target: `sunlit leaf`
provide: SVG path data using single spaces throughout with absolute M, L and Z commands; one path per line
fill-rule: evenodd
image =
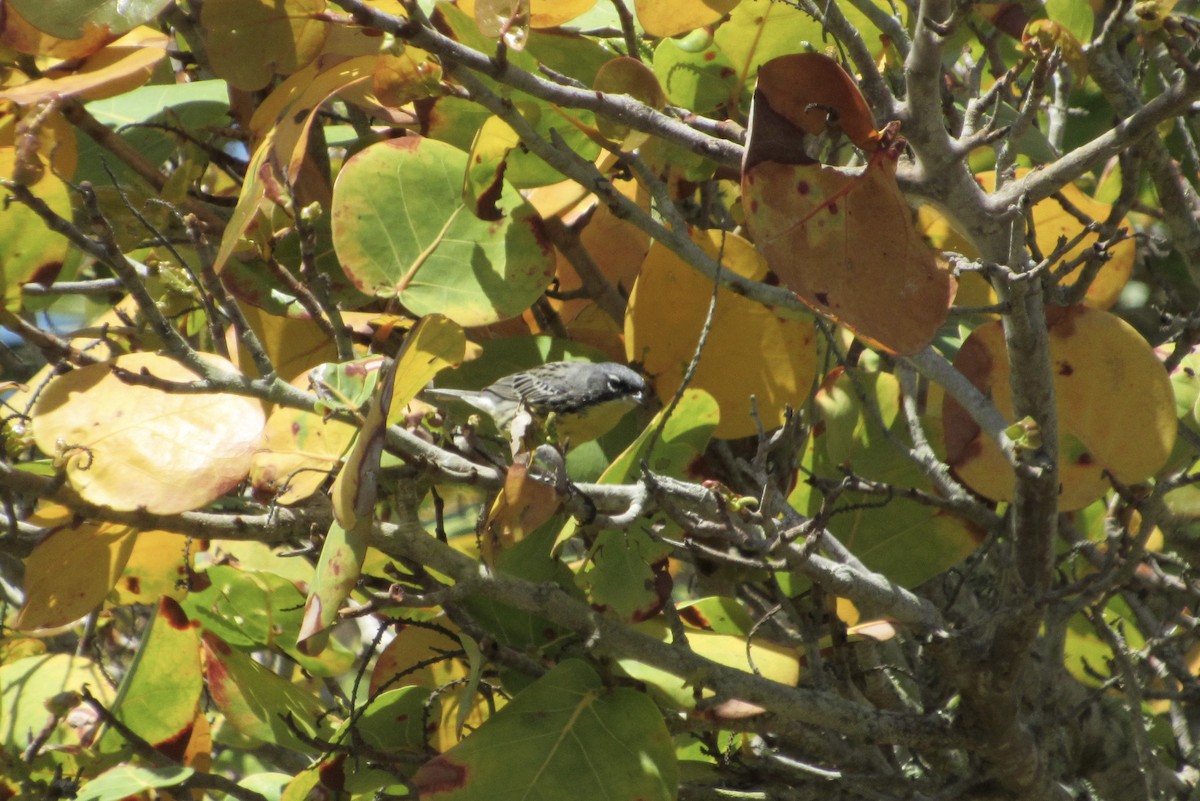
M 528 26 L 532 28 L 551 28 L 562 25 L 580 16 L 596 4 L 596 0 L 529 0 L 525 4 L 529 14 Z M 477 0 L 458 0 L 457 5 L 467 14 L 475 17 L 482 4 Z
M 700 30 L 680 39 L 665 38 L 655 47 L 652 63 L 654 71 L 670 102 L 675 105 L 688 108 L 699 114 L 707 114 L 717 111 L 719 107 L 732 105 L 738 98 L 739 84 L 735 68 L 707 31 Z
M 147 767 L 128 765 L 120 765 L 107 771 L 88 782 L 80 789 L 76 797 L 82 801 L 120 801 L 147 791 L 177 786 L 194 775 L 194 770 L 185 766 Z
M 638 20 L 647 33 L 653 36 L 663 38 L 672 37 L 714 23 L 731 10 L 738 4 L 738 0 L 636 0 L 635 5 Z
M 275 75 L 288 75 L 309 63 L 318 53 L 329 32 L 329 24 L 319 16 L 326 8 L 325 0 L 206 0 L 201 9 L 200 23 L 206 34 L 208 51 L 216 74 L 237 88 L 252 91 L 264 88 Z
M 1053 370 L 1059 434 L 1060 509 L 1078 509 L 1103 496 L 1110 486 L 1106 473 L 1129 485 L 1146 480 L 1164 464 L 1174 445 L 1177 425 L 1172 387 L 1167 373 L 1148 344 L 1129 324 L 1106 312 L 1080 307 L 1048 310 L 1049 350 Z M 947 396 L 943 410 L 947 459 L 961 479 L 979 493 L 996 500 L 1012 499 L 1014 474 L 995 445 L 957 403 Z M 994 322 L 978 327 L 964 343 L 954 365 L 993 400 L 1008 420 L 1014 419 L 1008 381 L 1010 373 L 1001 323 Z
M 54 722 L 56 699 L 67 693 L 79 693 L 85 685 L 99 701 L 107 705 L 111 704 L 114 691 L 106 679 L 105 668 L 87 657 L 63 653 L 30 656 L 0 665 L 0 748 L 10 759 L 17 760 L 35 736 Z M 81 744 L 89 745 L 97 729 L 93 724 L 76 730 L 65 722 L 59 721 L 50 732 L 47 743 L 77 747 Z M 98 723 L 92 715 L 92 723 Z
M 200 699 L 202 683 L 199 653 L 199 624 L 189 619 L 176 601 L 164 597 L 141 639 L 140 646 L 123 679 L 112 708 L 115 716 L 137 736 L 161 749 L 181 755 L 190 738 Z M 108 728 L 97 746 L 102 752 L 119 751 L 127 742 L 125 736 L 114 728 Z
M 25 605 L 15 624 L 16 629 L 28 630 L 64 625 L 82 617 L 98 607 L 116 583 L 132 551 L 136 537 L 134 529 L 123 525 L 91 522 L 77 517 L 67 508 L 56 504 L 44 504 L 27 522 L 51 529 L 50 535 L 39 543 L 25 561 L 25 580 L 28 591 Z
M 113 371 L 120 370 L 135 375 L 144 373 L 164 382 L 194 382 L 198 377 L 177 362 L 157 354 L 137 353 L 121 356 L 111 362 L 79 368 L 56 378 L 44 390 L 33 413 L 33 432 L 39 448 L 62 459 L 70 485 L 88 501 L 122 510 L 142 508 L 157 514 L 172 514 L 204 506 L 238 484 L 246 476 L 265 421 L 259 401 L 229 394 L 174 393 L 146 386 L 126 384 Z M 212 355 L 204 358 L 216 368 L 232 372 L 232 365 Z
M 508 794 L 546 798 L 607 798 L 675 799 L 678 777 L 675 755 L 660 711 L 646 696 L 629 688 L 606 689 L 593 669 L 582 661 L 572 660 L 559 665 L 522 692 L 460 744 L 422 766 L 413 780 L 422 797 L 461 801 L 469 799 L 496 799 L 497 787 L 511 788 Z
M 520 314 L 543 291 L 553 271 L 553 252 L 541 235 L 531 208 L 509 187 L 498 205 L 505 217 L 493 223 L 478 219 L 461 202 L 461 181 L 467 165 L 466 154 L 437 141 L 411 136 L 372 145 L 348 161 L 335 184 L 332 214 L 335 247 L 348 276 L 362 291 L 381 297 L 397 297 L 413 314 L 441 313 L 463 326 L 490 323 Z
M 166 35 L 145 26 L 134 30 L 89 56 L 80 64 L 71 69 L 66 68 L 50 70 L 37 79 L 22 83 L 14 83 L 12 73 L 0 90 L 0 99 L 6 99 L 21 105 L 27 105 L 57 97 L 76 97 L 87 100 L 111 97 L 128 91 L 145 83 L 158 63 L 165 58 L 169 40 Z
M 784 319 L 762 304 L 721 288 L 707 341 L 691 386 L 709 392 L 721 406 L 721 421 L 714 434 L 722 439 L 753 435 L 759 425 L 772 429 L 782 422 L 786 407 L 798 408 L 804 403 L 814 380 L 816 356 L 814 326 L 810 320 Z M 695 352 L 714 285 L 664 245 L 652 246 L 629 301 L 625 325 L 626 350 L 630 359 L 643 364 L 647 372 L 655 378 L 655 391 L 665 404 L 674 395 Z M 767 275 L 767 265 L 749 242 L 733 234 L 710 231 L 698 234 L 697 239 L 712 256 L 720 256 L 724 267 L 744 277 L 762 281 Z M 751 415 L 753 403 L 758 419 Z
M 169 0 L 58 0 L 52 3 L 39 2 L 35 0 L 9 0 L 8 7 L 16 10 L 31 24 L 50 35 L 64 39 L 79 39 L 95 28 L 105 29 L 114 36 L 118 36 L 153 19 L 168 4 Z

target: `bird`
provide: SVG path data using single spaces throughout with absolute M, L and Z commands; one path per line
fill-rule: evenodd
M 643 377 L 627 366 L 615 362 L 596 363 L 576 361 L 556 361 L 508 375 L 480 390 L 428 388 L 422 393 L 430 400 L 456 399 L 464 402 L 490 417 L 502 433 L 509 434 L 520 410 L 526 410 L 543 425 L 553 414 L 555 431 L 560 439 L 575 444 L 595 439 L 612 429 L 634 406 L 644 406 L 647 400 L 647 386 Z

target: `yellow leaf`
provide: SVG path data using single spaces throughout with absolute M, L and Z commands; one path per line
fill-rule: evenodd
M 32 430 L 39 449 L 62 460 L 70 485 L 87 501 L 127 512 L 140 508 L 156 514 L 174 514 L 206 505 L 237 485 L 246 476 L 264 424 L 263 408 L 258 401 L 230 394 L 196 394 L 174 393 L 121 381 L 112 371 L 119 369 L 135 375 L 145 373 L 165 381 L 192 382 L 198 376 L 168 357 L 136 352 L 105 363 L 80 368 L 55 378 L 44 390 L 33 410 Z M 204 357 L 215 365 L 233 373 L 233 366 L 215 356 Z
M 134 546 L 136 531 L 129 526 L 106 523 L 95 523 L 75 517 L 71 510 L 61 505 L 48 503 L 41 506 L 27 522 L 52 529 L 52 533 L 37 545 L 25 562 L 26 603 L 15 624 L 16 629 L 27 630 L 65 625 L 84 616 L 101 604 L 120 576 Z
M 713 325 L 691 386 L 709 392 L 717 401 L 722 412 L 714 436 L 734 439 L 757 431 L 751 412 L 751 395 L 755 400 L 761 422 L 768 430 L 781 424 L 786 406 L 798 407 L 808 396 L 816 370 L 815 329 L 810 320 L 782 319 L 770 308 L 724 289 L 719 292 Z M 662 244 L 652 245 L 629 301 L 625 324 L 628 360 L 641 362 L 654 379 L 658 396 L 665 404 L 674 394 L 694 353 L 712 293 L 712 284 Z M 721 252 L 724 266 L 745 277 L 761 281 L 768 268 L 750 243 L 734 234 L 725 234 L 723 252 L 719 230 L 699 233 L 696 238 L 714 256 Z
M 94 100 L 120 95 L 144 84 L 149 78 L 155 66 L 165 58 L 169 39 L 165 34 L 144 26 L 136 29 L 91 55 L 77 69 L 49 69 L 39 79 L 0 88 L 0 99 L 6 99 L 21 105 L 28 105 L 54 97 L 77 97 L 84 100 Z M 9 76 L 10 81 L 20 74 L 13 71 Z

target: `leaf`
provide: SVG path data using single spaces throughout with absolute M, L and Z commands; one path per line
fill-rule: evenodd
M 120 510 L 144 509 L 155 514 L 172 514 L 202 507 L 237 485 L 247 475 L 253 451 L 258 444 L 265 418 L 259 401 L 229 394 L 179 394 L 122 382 L 113 372 L 115 368 L 136 375 L 143 372 L 163 381 L 192 382 L 198 376 L 171 359 L 146 352 L 124 355 L 110 362 L 86 366 L 57 377 L 46 388 L 34 409 L 32 427 L 37 446 L 45 453 L 62 455 L 70 485 L 87 501 Z M 233 366 L 215 356 L 203 357 L 215 367 L 233 373 Z
M 636 0 L 635 7 L 638 21 L 648 34 L 661 38 L 673 37 L 716 22 L 738 4 L 738 0 Z
M 1046 14 L 1049 19 L 1060 24 L 1071 33 L 1078 43 L 1087 43 L 1091 40 L 1095 22 L 1095 14 L 1089 0 L 1046 0 L 1045 5 Z
M 733 65 L 706 31 L 696 31 L 681 39 L 665 38 L 656 46 L 652 61 L 653 69 L 671 104 L 687 108 L 698 114 L 709 114 L 723 107 L 727 108 L 737 101 L 740 85 Z
M 169 598 L 162 598 L 122 681 L 112 708 L 114 716 L 145 741 L 165 751 L 181 756 L 193 730 L 203 685 L 199 654 L 200 637 L 198 623 L 189 619 L 177 602 Z M 107 728 L 96 747 L 107 753 L 119 751 L 126 743 L 125 737 L 114 728 Z
M 428 693 L 452 686 L 461 687 L 469 674 L 460 643 L 446 631 L 409 624 L 400 628 L 392 642 L 381 652 L 370 677 L 370 690 L 373 696 L 391 688 L 419 687 Z M 435 710 L 428 715 L 436 724 L 436 732 L 432 733 L 433 747 L 440 752 L 447 750 L 459 742 L 461 738 L 456 722 L 463 718 L 466 730 L 473 731 L 487 719 L 489 706 L 481 697 L 461 691 L 455 692 L 441 692 Z M 408 722 L 404 722 L 405 730 L 411 733 Z M 450 632 L 457 630 L 450 626 Z
M 80 59 L 92 54 L 117 37 L 102 27 L 90 26 L 78 37 L 61 38 L 50 35 L 31 24 L 10 4 L 6 4 L 0 32 L 0 43 L 21 53 L 65 60 Z
M 326 534 L 314 577 L 305 603 L 303 620 L 297 636 L 297 647 L 303 654 L 312 655 L 320 653 L 328 643 L 328 630 L 338 622 L 341 606 L 358 583 L 367 548 L 367 538 L 371 517 L 365 517 L 366 525 L 347 532 L 337 521 L 332 522 Z
M 461 187 L 467 164 L 466 154 L 438 141 L 411 136 L 372 145 L 348 160 L 334 186 L 332 215 L 334 244 L 345 272 L 360 290 L 381 297 L 397 297 L 413 314 L 441 313 L 461 325 L 479 325 L 506 319 L 522 312 L 542 293 L 553 272 L 553 251 L 543 239 L 533 209 L 507 186 L 497 206 L 505 217 L 492 223 L 477 218 L 462 204 Z
M 186 596 L 187 590 L 182 580 L 187 573 L 186 555 L 189 551 L 189 537 L 164 531 L 149 531 L 141 530 L 135 539 L 130 555 L 110 597 L 113 606 L 126 606 L 134 604 L 155 604 L 162 596 L 171 597 L 177 601 Z
M 748 203 L 747 219 L 757 244 L 772 270 L 812 309 L 845 326 L 875 346 L 897 354 L 913 354 L 928 345 L 946 318 L 957 285 L 946 263 L 934 255 L 913 226 L 910 211 L 895 181 L 896 158 L 883 151 L 876 153 L 862 172 L 854 175 L 823 165 L 790 165 L 767 161 L 753 167 L 743 176 L 743 192 Z
M 871 112 L 853 80 L 837 63 L 827 56 L 813 53 L 801 53 L 774 58 L 762 65 L 759 70 L 754 101 L 756 109 L 764 105 L 800 132 L 809 136 L 825 134 L 831 126 L 843 133 L 859 148 L 870 153 L 879 149 L 879 139 Z M 747 160 L 751 165 L 758 161 L 750 151 L 755 147 L 755 133 L 749 134 Z M 755 117 L 751 123 L 757 128 L 760 121 Z
M 1175 442 L 1177 423 L 1171 380 L 1147 342 L 1128 323 L 1106 312 L 1080 306 L 1048 309 L 1049 351 L 1054 373 L 1056 408 L 1060 437 L 1059 446 L 1060 510 L 1080 509 L 1103 496 L 1110 486 L 1106 473 L 1129 485 L 1148 479 L 1165 464 Z M 964 482 L 978 493 L 995 500 L 1011 500 L 1014 475 L 1003 456 L 960 406 L 947 395 L 942 408 L 947 460 Z M 964 341 L 954 365 L 994 402 L 1009 421 L 1014 418 L 1009 387 L 1010 373 L 1001 325 L 997 320 L 980 326 Z
M 1061 239 L 1072 240 L 1080 234 L 1084 234 L 1078 243 L 1063 253 L 1060 263 L 1065 263 L 1079 257 L 1100 242 L 1100 232 L 1085 232 L 1085 224 L 1054 197 L 1048 197 L 1033 205 L 1032 216 L 1039 250 L 1047 257 L 1055 251 Z M 1109 259 L 1102 264 L 1084 296 L 1083 303 L 1093 308 L 1108 309 L 1115 305 L 1132 274 L 1136 258 L 1136 240 L 1131 236 L 1108 249 Z M 1106 221 L 1112 210 L 1111 205 L 1094 199 L 1072 184 L 1067 184 L 1059 192 L 1063 199 L 1081 213 L 1098 222 Z M 995 188 L 995 173 L 991 171 L 976 175 L 976 180 L 987 192 Z M 1063 277 L 1062 286 L 1072 287 L 1079 279 L 1083 269 L 1082 265 Z M 1127 230 L 1134 229 L 1127 216 L 1117 224 Z M 1018 169 L 1015 175 L 1019 178 L 1028 173 L 1028 169 Z
M 43 654 L 22 658 L 0 665 L 0 748 L 3 754 L 16 760 L 38 733 L 43 731 L 54 720 L 56 699 L 67 693 L 78 693 L 86 685 L 98 700 L 107 705 L 111 703 L 113 691 L 106 678 L 105 668 L 88 658 L 69 654 Z M 61 721 L 52 731 L 47 742 L 51 746 L 71 746 L 88 745 L 95 728 L 89 724 L 74 729 Z
M 153 767 L 144 767 L 128 765 L 120 765 L 105 772 L 85 784 L 76 795 L 77 801 L 119 801 L 152 790 L 177 786 L 188 780 L 195 772 L 192 768 L 181 766 Z
M 331 490 L 331 496 L 335 519 L 346 531 L 360 536 L 366 533 L 363 529 L 364 521 L 369 530 L 377 495 L 377 484 L 388 416 L 391 406 L 398 362 L 393 362 L 385 368 L 375 387 L 370 407 L 357 437 L 348 454 Z
M 529 16 L 529 28 L 553 28 L 564 24 L 582 15 L 596 4 L 596 0 L 528 0 L 527 5 Z M 465 14 L 475 17 L 478 0 L 459 0 L 457 4 Z
M 77 620 L 98 607 L 116 583 L 133 549 L 137 535 L 132 527 L 108 523 L 95 523 L 76 517 L 69 508 L 53 503 L 43 503 L 28 520 L 29 524 L 51 528 L 51 533 L 37 545 L 25 560 L 26 602 L 14 625 L 19 631 L 62 626 Z
M 168 5 L 169 0 L 58 0 L 52 3 L 39 2 L 39 0 L 9 0 L 8 6 L 16 10 L 31 24 L 50 35 L 63 39 L 79 39 L 95 28 L 106 29 L 110 35 L 118 36 L 153 19 Z
M 217 75 L 239 89 L 252 92 L 266 87 L 275 75 L 289 75 L 309 63 L 320 52 L 331 27 L 320 16 L 327 6 L 324 0 L 207 0 L 201 8 L 200 23 L 205 33 L 210 62 Z
M 0 98 L 22 105 L 29 105 L 54 98 L 75 97 L 85 100 L 93 100 L 121 94 L 145 83 L 158 63 L 164 59 L 169 41 L 166 35 L 145 26 L 134 30 L 91 55 L 72 69 L 66 67 L 47 70 L 40 78 L 22 83 L 10 83 L 18 73 L 10 74 L 5 84 L 0 90 Z
M 445 801 L 466 801 L 470 799 L 571 798 L 675 799 L 679 774 L 671 741 L 659 709 L 645 695 L 629 688 L 605 689 L 594 671 L 584 661 L 570 660 L 560 664 L 515 697 L 511 702 L 455 747 L 424 764 L 412 779 L 422 799 Z
M 315 696 L 256 662 L 249 656 L 231 648 L 215 636 L 206 632 L 202 636 L 206 685 L 213 702 L 236 730 L 256 740 L 311 754 L 314 749 L 293 731 L 293 727 L 307 735 L 328 739 L 331 728 L 323 703 Z
M 809 319 L 782 319 L 773 309 L 721 288 L 709 334 L 691 386 L 713 395 L 722 411 L 714 436 L 727 439 L 753 435 L 758 429 L 751 411 L 753 397 L 761 425 L 770 430 L 783 422 L 786 407 L 799 408 L 810 393 L 816 370 L 815 327 Z M 626 350 L 631 361 L 640 362 L 652 377 L 658 398 L 666 404 L 678 388 L 695 351 L 714 285 L 663 244 L 652 245 L 629 300 L 625 321 Z M 761 281 L 768 277 L 766 263 L 745 238 L 716 231 L 703 231 L 693 237 L 713 256 L 721 256 L 723 266 L 743 277 Z
M 57 276 L 70 252 L 70 244 L 67 239 L 45 227 L 38 215 L 22 203 L 10 202 L 0 207 L 0 294 L 4 307 L 16 311 L 21 305 L 21 284 L 33 281 L 52 283 Z M 28 187 L 35 196 L 47 204 L 52 211 L 68 220 L 72 217 L 72 211 L 69 191 L 63 180 L 48 170 L 36 183 Z M 14 147 L 2 147 L 0 151 L 0 177 L 12 179 L 16 165 L 16 153 Z
M 666 104 L 666 96 L 653 71 L 639 60 L 625 56 L 612 59 L 602 66 L 595 76 L 593 87 L 596 92 L 606 94 L 625 94 L 651 108 L 660 109 Z M 639 146 L 649 138 L 649 134 L 634 132 L 628 126 L 605 117 L 599 117 L 598 122 L 599 132 L 607 138 L 621 142 L 629 149 Z

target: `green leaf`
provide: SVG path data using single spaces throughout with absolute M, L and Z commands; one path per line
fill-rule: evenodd
M 116 801 L 140 794 L 148 790 L 178 786 L 187 780 L 196 772 L 191 768 L 182 766 L 156 767 L 152 768 L 123 765 L 111 769 L 84 785 L 76 797 L 76 801 Z
M 442 801 L 591 798 L 669 801 L 677 796 L 678 772 L 673 746 L 659 708 L 642 693 L 628 688 L 610 689 L 603 687 L 597 673 L 583 661 L 571 660 L 561 664 L 526 689 L 458 745 L 423 765 L 413 780 L 422 797 L 436 797 Z
M 34 27 L 53 36 L 64 39 L 78 39 L 83 37 L 89 27 L 107 27 L 113 36 L 119 36 L 151 20 L 169 4 L 170 0 L 56 0 L 50 3 L 39 0 L 9 0 L 13 8 Z
M 115 716 L 143 740 L 155 746 L 168 742 L 184 744 L 194 722 L 203 685 L 199 657 L 199 628 L 197 623 L 190 621 L 178 603 L 169 597 L 164 597 L 121 684 L 113 709 Z M 125 743 L 125 737 L 110 727 L 100 740 L 99 747 L 104 753 L 119 750 Z
M 247 655 L 230 647 L 212 634 L 206 633 L 201 636 L 205 655 L 205 676 L 209 692 L 215 705 L 238 732 L 257 740 L 308 753 L 313 752 L 313 746 L 298 736 L 295 729 L 307 735 L 328 739 L 331 727 L 323 702 L 307 691 L 276 674 Z
M 685 107 L 698 114 L 709 114 L 739 98 L 740 87 L 736 69 L 711 36 L 702 31 L 696 31 L 680 40 L 663 39 L 653 54 L 653 68 L 670 102 L 674 105 Z
M 1045 0 L 1046 15 L 1049 19 L 1062 25 L 1072 34 L 1079 43 L 1084 44 L 1090 41 L 1094 30 L 1095 15 L 1088 0 Z
M 553 250 L 540 234 L 534 210 L 507 184 L 496 204 L 502 219 L 490 222 L 479 219 L 463 204 L 462 188 L 468 155 L 437 140 L 411 136 L 379 143 L 358 153 L 344 165 L 334 187 L 332 214 L 334 246 L 348 276 L 363 291 L 383 298 L 396 297 L 413 314 L 441 313 L 462 325 L 483 325 L 514 317 L 533 303 L 549 283 L 554 267 Z

